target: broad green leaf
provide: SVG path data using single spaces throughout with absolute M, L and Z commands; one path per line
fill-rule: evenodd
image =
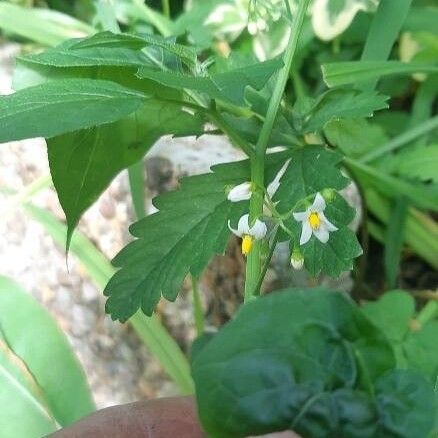
M 388 138 L 383 130 L 379 125 L 373 124 L 364 119 L 333 119 L 324 126 L 324 133 L 328 140 L 332 145 L 338 147 L 345 155 L 352 157 L 361 157 L 375 148 L 387 142 Z
M 166 86 L 178 89 L 188 89 L 198 91 L 206 94 L 210 97 L 228 101 L 238 105 L 245 105 L 245 91 L 248 86 L 257 89 L 261 89 L 271 77 L 275 73 L 282 67 L 282 60 L 278 58 L 265 62 L 234 69 L 225 72 L 213 73 L 208 76 L 194 76 L 174 71 L 163 71 L 146 67 L 141 67 L 137 73 L 138 77 L 148 79 L 159 83 Z
M 395 290 L 384 294 L 377 302 L 369 302 L 362 306 L 362 311 L 375 325 L 381 329 L 392 343 L 397 343 L 403 341 L 410 328 L 410 323 L 414 316 L 415 310 L 415 301 L 410 295 L 403 291 Z
M 423 432 L 430 431 L 434 405 L 426 406 L 434 392 L 422 378 L 403 371 L 396 375 L 387 373 L 393 370 L 395 363 L 391 348 L 383 333 L 369 322 L 351 300 L 340 293 L 325 289 L 307 289 L 275 292 L 243 306 L 232 321 L 225 325 L 195 357 L 192 365 L 201 422 L 209 436 L 225 438 L 230 437 L 236 438 L 264 434 L 284 430 L 293 430 L 306 437 L 347 436 L 369 438 L 388 436 L 392 427 L 403 426 L 402 416 L 407 414 L 405 410 L 408 404 L 410 421 L 408 430 L 393 436 L 408 438 L 414 436 L 411 432 L 415 424 Z M 411 384 L 415 395 L 422 394 L 423 400 L 418 400 L 402 382 Z M 383 400 L 389 400 L 388 413 L 383 410 Z M 370 393 L 375 390 L 378 394 L 375 400 Z
M 436 403 L 432 385 L 424 379 L 422 374 L 409 371 L 396 370 L 385 375 L 376 382 L 376 398 L 379 416 L 381 419 L 381 423 L 378 436 L 387 437 L 391 436 L 396 437 L 428 437 L 435 425 Z
M 0 277 L 0 307 L 2 311 L 0 317 L 0 376 L 1 385 L 0 399 L 4 397 L 0 414 L 0 425 L 2 433 L 7 433 L 4 437 L 32 436 L 28 433 L 48 433 L 54 430 L 53 425 L 67 425 L 92 412 L 94 407 L 84 374 L 65 337 L 47 312 L 27 293 L 19 285 L 4 277 Z M 40 427 L 46 427 L 45 432 Z M 34 432 L 29 428 L 35 427 Z M 23 434 L 18 433 L 22 430 Z
M 73 131 L 107 123 L 113 122 L 134 112 L 144 104 L 146 96 L 139 92 L 108 81 L 85 79 L 66 79 L 26 88 L 11 95 L 0 97 L 0 123 L 2 128 L 0 132 L 0 143 L 9 141 L 35 137 L 43 137 L 48 138 Z
M 177 136 L 192 135 L 200 135 L 203 131 L 203 123 L 201 119 L 182 110 L 179 105 L 171 103 L 162 103 L 150 98 L 142 108 L 131 115 L 114 123 L 102 125 L 53 138 L 48 141 L 48 153 L 51 173 L 58 196 L 66 216 L 69 230 L 67 245 L 80 217 L 86 209 L 92 205 L 120 171 L 141 159 L 149 148 L 163 135 L 170 134 Z
M 247 202 L 239 203 L 232 203 L 227 200 L 226 193 L 227 186 L 237 184 L 249 177 L 248 161 L 240 163 L 216 166 L 214 172 L 183 179 L 179 190 L 161 195 L 153 201 L 159 211 L 134 224 L 130 230 L 136 240 L 125 247 L 116 257 L 113 262 L 115 266 L 121 268 L 111 279 L 104 292 L 108 298 L 106 310 L 115 319 L 125 321 L 141 307 L 144 313 L 151 315 L 161 296 L 171 301 L 175 300 L 186 275 L 190 273 L 195 277 L 199 276 L 213 255 L 223 253 L 230 234 L 227 223 L 229 219 L 234 224 L 247 208 Z
M 370 81 L 383 76 L 392 75 L 400 75 L 418 73 L 434 73 L 438 72 L 438 66 L 432 64 L 414 63 L 405 63 L 397 61 L 352 61 L 350 62 L 341 62 L 325 64 L 322 67 L 323 77 L 326 84 L 330 87 L 334 87 L 343 85 L 356 84 L 362 82 Z
M 333 119 L 346 118 L 371 117 L 375 111 L 389 107 L 386 102 L 388 98 L 375 92 L 364 92 L 352 90 L 334 89 L 326 92 L 319 96 L 309 111 L 305 114 L 300 115 L 303 132 L 312 132 L 322 128 Z
M 376 302 L 366 303 L 362 308 L 363 313 L 385 334 L 390 342 L 395 354 L 399 368 L 408 368 L 420 371 L 434 385 L 438 374 L 438 351 L 436 347 L 436 341 L 438 334 L 438 316 L 422 324 L 418 319 L 415 310 L 415 302 L 411 295 L 406 292 L 397 290 L 386 293 Z
M 49 9 L 31 8 L 23 7 L 3 1 L 0 4 L 0 28 L 14 35 L 18 35 L 33 41 L 49 46 L 58 44 L 69 38 L 78 37 L 84 37 L 95 32 L 93 27 L 65 14 Z

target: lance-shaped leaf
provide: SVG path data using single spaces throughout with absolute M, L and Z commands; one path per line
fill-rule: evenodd
M 86 209 L 92 205 L 120 171 L 141 159 L 149 148 L 163 135 L 170 134 L 177 136 L 192 135 L 200 135 L 203 131 L 203 120 L 182 110 L 179 105 L 171 103 L 163 103 L 150 99 L 143 108 L 128 117 L 113 123 L 64 135 L 48 140 L 48 152 L 51 174 L 59 199 L 67 218 L 68 230 L 67 246 L 80 217 Z
M 67 425 L 92 412 L 94 407 L 84 374 L 65 337 L 47 312 L 25 291 L 18 285 L 7 278 L 0 276 L 0 404 L 0 428 L 2 437 L 9 438 L 32 436 L 42 436 L 54 431 L 61 425 Z
M 198 91 L 206 94 L 210 97 L 228 101 L 238 105 L 245 105 L 245 91 L 248 86 L 258 90 L 265 85 L 272 75 L 280 69 L 283 64 L 281 58 L 276 58 L 268 61 L 230 70 L 225 72 L 213 73 L 208 76 L 195 76 L 175 71 L 163 71 L 148 67 L 141 67 L 136 75 L 141 78 L 145 78 L 154 81 L 166 86 L 178 89 L 188 89 Z
M 327 243 L 322 243 L 313 234 L 308 242 L 300 247 L 304 258 L 305 266 L 309 273 L 315 276 L 321 272 L 333 277 L 337 276 L 344 271 L 352 269 L 353 259 L 363 253 L 354 233 L 348 227 L 356 213 L 337 192 L 345 187 L 350 182 L 339 170 L 340 155 L 329 151 L 321 146 L 309 146 L 290 152 L 291 161 L 280 181 L 280 185 L 273 199 L 278 202 L 277 209 L 283 214 L 289 213 L 289 218 L 286 222 L 291 234 L 285 238 L 292 239 L 292 245 L 298 245 L 303 224 L 293 219 L 292 213 L 303 211 L 312 203 L 317 193 L 327 193 L 325 215 L 330 222 L 337 227 L 337 231 L 331 232 Z
M 126 34 L 116 34 L 109 32 L 102 32 L 85 39 L 65 41 L 56 47 L 48 49 L 43 52 L 22 57 L 20 59 L 29 63 L 55 67 L 117 66 L 122 67 L 155 66 L 163 66 L 170 60 L 183 62 L 190 67 L 196 66 L 196 53 L 188 47 L 174 43 L 158 36 L 138 36 Z
M 108 299 L 105 310 L 115 319 L 125 321 L 141 307 L 144 313 L 151 315 L 161 296 L 171 301 L 175 300 L 186 275 L 190 272 L 195 278 L 199 276 L 213 255 L 223 253 L 230 234 L 227 223 L 230 218 L 233 225 L 248 207 L 247 202 L 232 203 L 227 200 L 226 190 L 227 186 L 237 184 L 248 178 L 249 172 L 248 161 L 213 167 L 214 172 L 183 179 L 179 190 L 161 195 L 153 202 L 160 211 L 147 217 L 130 227 L 130 231 L 137 239 L 126 246 L 116 257 L 113 262 L 115 266 L 121 268 L 111 279 L 104 292 Z
M 141 34 L 141 35 L 122 34 L 122 33 L 117 34 L 107 31 L 93 35 L 92 37 L 84 39 L 76 43 L 71 46 L 71 50 L 97 48 L 126 48 L 135 50 L 139 50 L 148 46 L 160 48 L 176 56 L 189 66 L 195 67 L 197 60 L 197 52 L 190 47 L 175 43 L 169 39 L 156 35 Z
M 146 95 L 140 92 L 122 86 L 114 82 L 88 79 L 67 79 L 34 86 L 0 98 L 0 143 L 9 141 L 35 137 L 43 137 L 48 138 L 73 131 L 116 121 L 136 111 L 146 101 Z

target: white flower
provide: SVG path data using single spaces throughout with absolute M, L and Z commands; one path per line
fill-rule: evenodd
M 227 197 L 229 201 L 233 202 L 237 202 L 250 199 L 252 195 L 252 183 L 250 182 L 244 182 L 232 188 L 229 192 Z
M 242 253 L 245 255 L 249 254 L 252 248 L 254 240 L 259 240 L 264 238 L 267 232 L 267 228 L 265 223 L 257 219 L 252 227 L 250 226 L 249 221 L 249 215 L 245 213 L 239 220 L 237 229 L 232 228 L 229 220 L 228 225 L 229 229 L 237 236 L 242 238 Z
M 317 239 L 324 243 L 326 243 L 329 239 L 329 233 L 338 230 L 338 228 L 328 221 L 324 214 L 326 206 L 325 200 L 321 194 L 317 192 L 313 204 L 303 212 L 293 213 L 294 218 L 299 222 L 302 222 L 302 231 L 300 239 L 300 245 L 303 245 L 309 241 L 313 233 Z

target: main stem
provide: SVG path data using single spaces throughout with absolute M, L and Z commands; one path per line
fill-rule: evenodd
M 256 145 L 255 154 L 251 159 L 251 180 L 254 186 L 259 190 L 265 186 L 264 175 L 264 167 L 265 157 L 271 134 L 277 115 L 288 79 L 301 32 L 308 5 L 311 0 L 301 0 L 294 18 L 287 48 L 284 57 L 284 67 L 279 71 L 276 84 L 270 101 L 264 123 L 262 127 L 258 141 Z M 257 284 L 262 271 L 261 241 L 255 242 L 252 250 L 249 254 L 247 259 L 245 289 L 245 303 L 255 297 L 254 291 L 257 291 Z M 253 221 L 262 215 L 263 211 L 263 195 L 261 196 L 252 196 L 250 203 L 250 220 Z

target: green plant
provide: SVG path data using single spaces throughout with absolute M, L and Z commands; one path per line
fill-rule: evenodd
M 0 99 L 1 142 L 39 136 L 46 137 L 52 178 L 67 219 L 66 246 L 86 258 L 72 235 L 80 217 L 122 169 L 129 168 L 131 189 L 138 221 L 129 229 L 135 238 L 113 259 L 117 272 L 105 266 L 98 285 L 112 275 L 103 293 L 108 297 L 106 309 L 113 319 L 136 324 L 142 317 L 147 327 L 146 338 L 162 328 L 136 312 L 152 315 L 161 297 L 174 302 L 185 277 L 191 274 L 195 287 L 195 315 L 199 335 L 205 326 L 195 286 L 210 258 L 223 252 L 232 232 L 242 238 L 242 252 L 246 259 L 244 305 L 237 317 L 194 355 L 193 373 L 203 427 L 213 436 L 243 436 L 293 428 L 307 436 L 424 437 L 434 429 L 434 388 L 438 358 L 427 351 L 436 330 L 436 306 L 429 303 L 415 319 L 412 301 L 405 295 L 392 295 L 361 309 L 348 299 L 330 290 L 288 291 L 259 299 L 260 289 L 278 242 L 288 242 L 292 267 L 305 268 L 314 277 L 323 274 L 334 277 L 354 268 L 354 261 L 363 251 L 349 226 L 356 213 L 339 193 L 354 179 L 360 188 L 370 214 L 369 231 L 386 243 L 385 267 L 388 286 L 395 287 L 404 241 L 436 267 L 436 242 L 436 225 L 427 214 L 438 207 L 435 143 L 438 118 L 432 117 L 434 85 L 436 81 L 436 37 L 421 7 L 411 8 L 411 1 L 390 2 L 354 1 L 337 11 L 328 1 L 315 1 L 311 21 L 306 16 L 310 0 L 257 2 L 233 1 L 199 1 L 171 22 L 168 3 L 163 3 L 164 16 L 138 1 L 118 2 L 113 10 L 107 2 L 96 3 L 94 27 L 83 38 L 68 40 L 41 52 L 19 57 L 16 71 L 15 94 Z M 159 137 L 168 134 L 175 136 L 223 134 L 247 156 L 246 160 L 214 166 L 210 173 L 184 178 L 178 190 L 160 195 L 153 201 L 158 212 L 144 218 L 144 184 L 138 163 Z M 168 345 L 161 360 L 184 391 L 191 391 L 191 381 L 179 352 L 161 331 Z M 391 58 L 391 50 L 401 31 L 412 33 L 419 46 L 407 62 Z M 410 96 L 410 74 L 428 74 L 415 95 L 411 112 L 387 112 L 396 99 Z M 161 35 L 140 31 L 133 17 L 150 23 Z M 225 59 L 213 43 L 218 36 L 232 53 Z M 426 318 L 420 331 L 411 333 L 407 322 Z M 398 309 L 394 326 L 384 320 L 389 308 Z M 37 33 L 33 39 L 49 46 L 57 42 Z M 318 42 L 312 33 L 318 23 L 326 23 L 316 34 L 332 44 Z M 254 12 L 241 23 L 243 9 Z M 427 154 L 433 163 L 422 163 L 421 154 Z M 30 214 L 41 217 L 44 213 L 28 207 Z M 272 29 L 265 35 L 259 31 L 261 26 Z M 357 12 L 376 11 L 372 17 Z M 160 355 L 158 343 L 149 341 Z M 284 47 L 283 55 L 272 48 Z M 179 356 L 173 367 L 171 355 Z M 355 43 L 348 44 L 348 31 Z M 120 32 L 120 22 L 128 32 Z

